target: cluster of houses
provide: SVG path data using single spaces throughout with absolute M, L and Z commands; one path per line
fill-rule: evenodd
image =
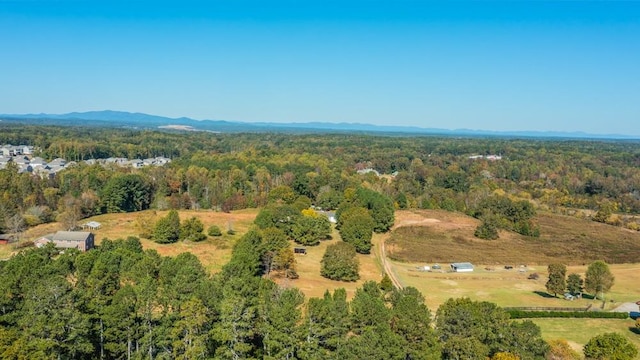
M 500 155 L 472 155 L 468 157 L 471 160 L 484 159 L 492 161 L 502 160 L 502 156 Z
M 68 162 L 64 159 L 58 158 L 48 162 L 39 157 L 33 157 L 34 149 L 32 146 L 22 145 L 17 146 L 9 145 L 2 145 L 0 148 L 0 169 L 5 169 L 9 162 L 16 164 L 19 173 L 26 172 L 36 174 L 44 178 L 48 177 L 50 178 L 54 177 L 56 173 L 77 164 L 73 161 Z M 136 159 L 130 160 L 126 158 L 117 158 L 113 157 L 105 159 L 92 159 L 84 160 L 84 162 L 90 165 L 95 164 L 109 165 L 110 164 L 123 167 L 141 168 L 147 166 L 162 166 L 172 161 L 171 159 L 161 156 L 157 157 L 144 159 Z

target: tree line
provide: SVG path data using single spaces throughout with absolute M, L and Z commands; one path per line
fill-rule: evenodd
M 292 190 L 295 196 L 307 196 L 315 205 L 328 209 L 337 209 L 347 189 L 368 188 L 391 198 L 395 209 L 418 208 L 459 211 L 481 218 L 486 227 L 478 235 L 490 238 L 501 228 L 536 237 L 538 230 L 530 209 L 521 208 L 530 218 L 509 219 L 510 214 L 502 212 L 509 201 L 517 206 L 528 202 L 534 209 L 584 216 L 593 216 L 594 220 L 639 230 L 640 223 L 632 216 L 640 211 L 640 143 L 632 141 L 558 140 L 490 138 L 398 137 L 351 134 L 227 134 L 163 132 L 146 130 L 2 125 L 0 143 L 22 143 L 35 146 L 44 158 L 64 157 L 69 160 L 116 156 L 136 157 L 167 156 L 174 160 L 169 166 L 159 168 L 131 169 L 80 164 L 59 173 L 54 179 L 44 179 L 6 169 L 0 171 L 0 231 L 11 232 L 22 227 L 59 219 L 71 226 L 80 218 L 106 212 L 134 211 L 147 208 L 166 209 L 200 208 L 226 211 L 267 205 L 271 190 L 284 186 Z M 502 154 L 502 160 L 470 159 L 472 154 Z M 375 169 L 381 176 L 371 172 L 359 175 L 357 169 Z
M 435 329 L 432 315 L 419 292 L 412 288 L 400 290 L 385 288 L 374 282 L 366 282 L 349 301 L 343 289 L 325 293 L 324 297 L 305 300 L 304 295 L 296 288 L 281 288 L 263 276 L 264 270 L 260 259 L 261 237 L 253 230 L 243 236 L 235 246 L 230 260 L 219 274 L 209 277 L 196 257 L 187 252 L 173 258 L 160 256 L 153 250 L 143 251 L 138 238 L 105 240 L 97 250 L 84 253 L 68 250 L 61 254 L 51 246 L 27 250 L 0 264 L 5 280 L 0 285 L 0 354 L 3 359 L 35 358 L 46 359 L 68 358 L 79 359 L 111 358 L 116 359 L 202 359 L 206 358 L 233 359 L 263 358 L 268 359 L 338 359 L 429 359 L 489 356 L 507 352 L 525 359 L 541 358 L 549 347 L 541 338 L 539 329 L 531 321 L 511 322 L 503 310 L 492 304 L 465 299 L 451 300 L 439 309 Z

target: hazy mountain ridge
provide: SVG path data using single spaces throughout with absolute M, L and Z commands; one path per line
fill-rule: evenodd
M 236 121 L 216 120 L 197 120 L 186 117 L 173 118 L 147 114 L 108 110 L 102 111 L 75 112 L 64 114 L 0 114 L 0 120 L 15 122 L 27 121 L 39 124 L 78 126 L 103 126 L 149 128 L 156 128 L 169 125 L 183 125 L 190 126 L 197 130 L 221 132 L 291 132 L 302 133 L 337 132 L 394 133 L 400 135 L 437 135 L 460 136 L 495 136 L 518 137 L 614 139 L 639 139 L 639 136 L 616 134 L 593 134 L 582 132 L 534 131 L 500 131 L 486 130 L 426 128 L 414 126 L 396 126 L 355 123 L 307 122 L 282 123 L 260 122 L 252 123 Z

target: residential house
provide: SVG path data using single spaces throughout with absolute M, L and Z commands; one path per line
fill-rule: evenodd
M 83 252 L 92 249 L 94 246 L 94 234 L 90 232 L 72 231 L 59 231 L 54 234 L 49 234 L 35 240 L 34 243 L 38 248 L 44 246 L 48 243 L 54 243 L 55 247 L 64 249 L 73 248 L 78 249 Z
M 144 160 L 138 159 L 134 159 L 129 161 L 129 165 L 133 168 L 141 168 L 145 165 L 143 161 Z

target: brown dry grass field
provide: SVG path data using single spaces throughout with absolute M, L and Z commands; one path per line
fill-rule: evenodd
M 184 252 L 190 252 L 197 256 L 206 268 L 212 272 L 217 272 L 229 260 L 232 244 L 249 229 L 257 213 L 256 209 L 251 209 L 229 213 L 187 210 L 179 212 L 181 220 L 195 216 L 203 222 L 205 230 L 212 225 L 218 225 L 224 234 L 220 237 L 209 237 L 204 241 L 196 243 L 189 243 L 181 242 L 173 244 L 159 244 L 147 239 L 140 239 L 144 249 L 155 249 L 162 256 L 175 256 Z M 150 223 L 167 214 L 167 211 L 155 211 L 150 210 L 132 213 L 105 214 L 82 220 L 81 223 L 92 221 L 99 221 L 103 226 L 94 232 L 98 246 L 104 238 L 114 239 L 140 235 L 142 223 Z M 33 239 L 62 229 L 58 223 L 51 223 L 38 226 L 28 230 L 24 235 L 24 239 Z M 229 235 L 225 232 L 230 228 L 235 231 L 235 235 Z
M 434 309 L 448 298 L 466 296 L 474 299 L 491 301 L 503 306 L 587 306 L 592 300 L 584 299 L 568 302 L 563 299 L 546 297 L 547 264 L 554 262 L 569 264 L 568 273 L 584 274 L 589 263 L 598 256 L 597 251 L 583 250 L 589 256 L 581 259 L 570 256 L 550 256 L 549 253 L 557 251 L 549 237 L 556 238 L 560 248 L 567 247 L 576 233 L 585 233 L 587 237 L 606 243 L 608 248 L 621 248 L 627 244 L 627 240 L 621 240 L 624 245 L 616 244 L 616 235 L 623 234 L 631 238 L 637 237 L 635 244 L 626 249 L 632 259 L 640 256 L 640 234 L 602 224 L 557 215 L 542 215 L 539 220 L 543 230 L 542 241 L 551 243 L 543 246 L 534 239 L 502 232 L 499 240 L 484 240 L 472 238 L 477 220 L 461 214 L 432 210 L 418 211 L 396 211 L 396 225 L 386 241 L 395 273 L 403 285 L 415 287 L 422 291 L 430 308 Z M 620 303 L 640 300 L 640 288 L 637 284 L 640 262 L 609 265 L 616 278 L 615 285 L 607 295 L 609 301 L 606 308 L 611 308 Z M 475 269 L 474 273 L 453 273 L 448 271 L 449 263 L 456 262 L 474 262 Z M 419 271 L 418 266 L 442 264 L 442 270 L 438 272 Z M 551 233 L 544 234 L 545 229 L 551 223 L 560 226 Z M 541 276 L 536 280 L 531 280 L 527 277 L 534 272 Z M 590 246 L 585 242 L 576 242 L 574 246 Z M 515 269 L 505 270 L 504 265 L 512 265 Z M 597 246 L 600 250 L 606 246 Z M 558 236 L 561 231 L 564 237 Z
M 585 307 L 589 305 L 600 307 L 602 302 L 586 298 L 570 301 L 546 295 L 547 263 L 562 262 L 568 264 L 568 273 L 577 273 L 583 276 L 589 263 L 601 253 L 611 257 L 624 251 L 635 263 L 609 265 L 616 279 L 614 286 L 607 295 L 605 310 L 610 310 L 624 302 L 635 302 L 640 300 L 640 287 L 638 283 L 640 268 L 640 234 L 602 224 L 561 216 L 543 214 L 538 217 L 542 233 L 541 240 L 527 243 L 531 239 L 514 234 L 502 232 L 499 240 L 488 241 L 473 238 L 473 232 L 478 220 L 451 212 L 426 210 L 422 211 L 396 211 L 396 225 L 392 233 L 383 236 L 388 251 L 393 257 L 404 261 L 392 260 L 391 264 L 396 276 L 404 286 L 414 286 L 424 294 L 428 307 L 433 311 L 450 297 L 466 297 L 480 301 L 490 301 L 503 306 Z M 640 337 L 629 329 L 634 326 L 634 320 L 584 319 L 533 319 L 541 328 L 545 339 L 567 339 L 576 350 L 581 351 L 582 347 L 589 339 L 597 334 L 614 331 L 625 335 L 640 348 Z M 474 273 L 453 273 L 447 271 L 450 263 L 455 261 L 469 261 L 475 263 Z M 443 268 L 441 272 L 419 272 L 418 267 L 440 263 Z M 541 276 L 536 280 L 531 280 L 527 277 L 534 272 Z M 591 249 L 571 250 L 571 246 L 593 247 Z M 506 270 L 503 265 L 513 265 L 514 269 Z
M 357 255 L 360 265 L 360 279 L 355 282 L 343 282 L 326 279 L 320 275 L 320 263 L 325 251 L 326 247 L 334 243 L 340 239 L 338 232 L 334 229 L 332 236 L 333 240 L 322 241 L 319 246 L 307 247 L 307 255 L 297 255 L 297 271 L 299 275 L 299 279 L 293 280 L 275 279 L 280 285 L 296 287 L 300 289 L 308 297 L 322 297 L 326 290 L 333 290 L 339 288 L 345 288 L 348 298 L 352 298 L 357 288 L 362 286 L 364 282 L 369 280 L 380 281 L 382 278 L 382 272 L 380 264 L 373 252 L 367 255 L 359 254 Z
M 528 264 L 548 264 L 554 262 L 576 265 L 587 264 L 595 260 L 603 260 L 609 263 L 640 263 L 640 232 L 567 216 L 541 213 L 535 219 L 540 226 L 541 234 L 539 238 L 528 237 L 506 231 L 501 231 L 499 240 L 484 240 L 474 237 L 473 233 L 479 221 L 464 214 L 433 210 L 420 210 L 418 211 L 398 211 L 396 217 L 396 226 L 387 243 L 388 256 L 395 260 L 410 262 L 469 262 L 481 264 L 511 265 Z

